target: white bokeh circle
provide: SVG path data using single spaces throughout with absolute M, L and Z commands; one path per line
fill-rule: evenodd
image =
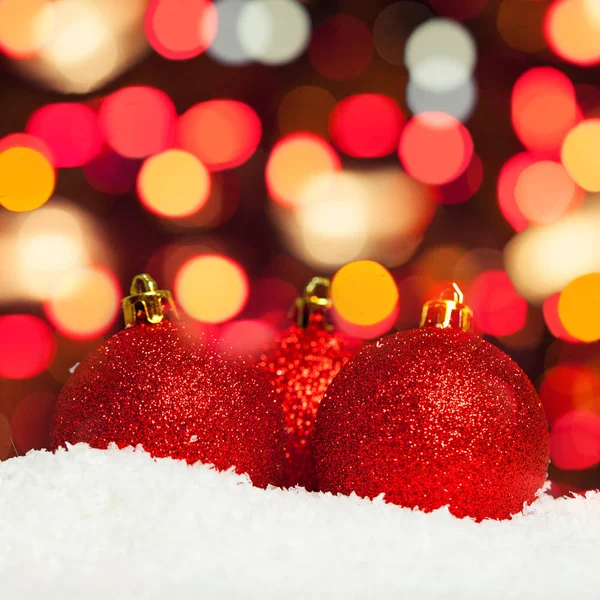
M 297 58 L 306 48 L 310 39 L 311 27 L 310 17 L 306 8 L 295 0 L 247 0 L 244 4 L 239 16 L 237 27 L 237 32 L 240 45 L 249 57 L 259 62 L 272 65 L 285 64 Z
M 475 43 L 469 31 L 462 25 L 450 19 L 436 18 L 426 22 L 415 30 L 407 41 L 405 51 L 405 64 L 409 71 L 411 79 L 415 81 L 422 90 L 441 93 L 451 91 L 463 85 L 471 76 L 476 62 L 477 52 Z

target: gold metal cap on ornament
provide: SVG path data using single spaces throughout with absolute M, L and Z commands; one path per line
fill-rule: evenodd
M 439 298 L 426 302 L 423 307 L 420 326 L 425 327 L 430 326 L 440 328 L 456 328 L 466 332 L 473 332 L 473 313 L 470 307 L 464 304 L 464 297 L 462 292 L 456 283 L 452 283 L 452 287 L 448 288 L 441 293 Z
M 323 314 L 323 322 L 325 327 L 328 331 L 334 328 L 328 319 L 327 312 L 331 307 L 332 303 L 329 293 L 331 283 L 329 279 L 324 277 L 313 277 L 305 287 L 302 295 L 296 299 L 293 309 L 297 326 L 303 329 L 307 327 L 313 314 L 318 313 Z
M 168 303 L 170 312 L 175 318 L 179 318 L 173 299 L 171 292 L 167 290 L 159 290 L 156 282 L 149 274 L 142 274 L 134 276 L 130 288 L 130 295 L 124 298 L 122 302 L 122 307 L 125 325 L 130 326 L 136 323 L 142 313 L 150 324 L 158 324 L 165 318 L 165 308 L 164 304 Z

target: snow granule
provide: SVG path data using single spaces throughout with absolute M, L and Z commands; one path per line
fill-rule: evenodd
M 57 453 L 35 452 L 0 463 L 0 599 L 88 600 L 225 599 L 432 599 L 458 600 L 600 598 L 600 570 L 596 562 L 600 545 L 600 493 L 556 500 L 545 496 L 509 522 L 457 520 L 445 508 L 429 514 L 385 504 L 381 498 L 370 500 L 292 490 L 254 488 L 246 477 L 168 459 L 155 460 L 139 449 L 98 451 L 80 444 Z

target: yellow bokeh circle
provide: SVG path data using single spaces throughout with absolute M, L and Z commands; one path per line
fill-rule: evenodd
M 50 299 L 46 303 L 45 308 L 48 318 L 59 332 L 69 338 L 81 340 L 92 339 L 104 334 L 112 326 L 118 315 L 121 301 L 121 294 L 116 277 L 109 271 L 103 267 L 95 266 L 81 268 L 72 270 L 58 281 Z
M 215 255 L 203 255 L 194 257 L 182 265 L 177 274 L 175 281 L 175 291 L 176 299 L 187 314 L 194 319 L 207 323 L 221 323 L 234 317 L 241 311 L 245 304 L 248 296 L 248 281 L 245 273 L 241 266 L 227 257 Z
M 14 58 L 29 58 L 36 55 L 39 51 L 51 41 L 56 28 L 56 11 L 54 3 L 49 0 L 0 0 L 0 48 L 10 56 Z
M 138 193 L 143 204 L 151 211 L 161 216 L 169 218 L 180 218 L 189 216 L 197 212 L 207 202 L 211 189 L 211 178 L 207 169 L 197 157 L 183 150 L 171 149 L 146 159 L 139 173 L 137 183 Z
M 545 22 L 545 33 L 551 48 L 556 54 L 567 61 L 586 66 L 594 65 L 600 63 L 600 12 L 598 0 L 556 0 L 552 3 L 537 3 L 547 7 Z
M 30 148 L 20 147 L 12 147 L 0 153 L 0 204 L 10 211 L 19 212 L 31 211 L 43 205 L 51 196 L 54 190 L 55 182 L 55 173 L 54 169 L 47 159 L 40 153 Z
M 585 342 L 594 342 L 600 339 L 600 273 L 592 273 L 577 278 L 567 285 L 559 296 L 558 311 L 560 320 L 567 333 L 579 340 Z
M 566 137 L 563 143 L 561 155 L 562 162 L 569 174 L 578 185 L 587 191 L 594 192 L 600 191 L 600 154 L 597 150 L 600 146 L 600 119 L 588 119 L 573 128 Z
M 335 311 L 345 320 L 356 325 L 369 326 L 380 322 L 387 318 L 395 309 L 399 299 L 398 288 L 390 272 L 378 262 L 363 260 L 350 263 L 341 268 L 335 275 L 331 284 L 331 297 Z

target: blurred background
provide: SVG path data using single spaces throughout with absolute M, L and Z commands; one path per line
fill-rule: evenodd
M 365 339 L 417 326 L 422 304 L 456 280 L 473 308 L 477 330 L 513 357 L 532 379 L 542 398 L 552 430 L 552 477 L 556 494 L 600 485 L 600 198 L 600 4 L 595 0 L 329 0 L 0 0 L 0 460 L 45 445 L 52 407 L 71 367 L 121 327 L 120 304 L 135 273 L 150 272 L 162 288 L 172 289 L 188 320 L 216 334 L 223 348 L 254 356 L 287 324 L 287 309 L 312 275 L 330 276 L 350 260 L 371 259 L 385 265 L 398 285 L 399 303 L 375 325 L 341 324 Z

